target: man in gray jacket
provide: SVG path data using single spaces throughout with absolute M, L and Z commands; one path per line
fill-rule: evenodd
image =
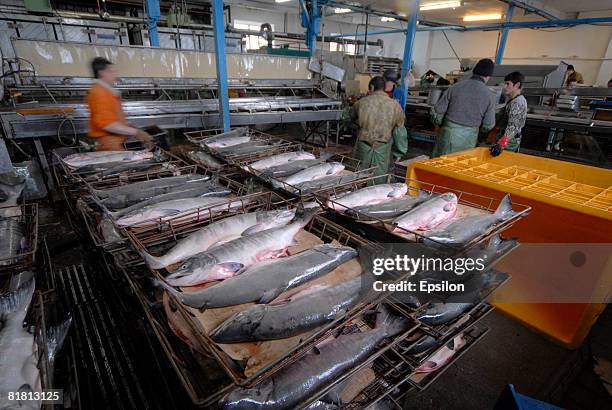
M 447 90 L 433 108 L 431 114 L 431 119 L 434 124 L 441 127 L 432 156 L 435 157 L 476 147 L 479 131 L 488 132 L 495 126 L 495 102 L 492 94 L 486 84 L 494 72 L 494 62 L 489 59 L 481 59 L 473 69 L 473 76 L 469 79 L 458 83 Z

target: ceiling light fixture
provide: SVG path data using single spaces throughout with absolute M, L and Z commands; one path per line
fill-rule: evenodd
M 496 13 L 492 14 L 472 15 L 464 16 L 462 21 L 467 22 L 481 21 L 490 20 L 498 20 L 502 18 L 502 14 L 500 13 Z
M 462 5 L 462 1 L 436 1 L 434 2 L 426 3 L 421 5 L 419 8 L 420 11 L 437 10 L 441 9 L 454 8 L 461 7 Z
M 276 3 L 285 3 L 293 0 L 275 0 Z
M 351 9 L 347 8 L 335 8 L 334 11 L 335 14 L 339 14 L 348 13 L 352 11 Z
M 391 17 L 381 17 L 381 21 L 384 22 L 392 22 L 396 21 L 396 19 Z

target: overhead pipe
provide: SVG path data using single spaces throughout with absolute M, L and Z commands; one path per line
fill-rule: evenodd
M 536 14 L 542 17 L 549 19 L 554 20 L 558 19 L 558 17 L 540 8 L 528 4 L 524 1 L 510 0 L 500 0 L 505 3 L 506 3 L 510 6 L 514 6 L 522 9 L 530 13 Z

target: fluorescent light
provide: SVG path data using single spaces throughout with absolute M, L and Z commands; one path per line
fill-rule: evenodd
M 275 0 L 276 3 L 285 3 L 290 1 L 292 0 Z
M 334 13 L 338 14 L 347 13 L 351 12 L 353 10 L 346 8 L 335 8 L 334 11 Z
M 396 19 L 391 17 L 381 17 L 381 21 L 384 22 L 391 22 L 396 21 Z
M 462 5 L 462 1 L 436 1 L 429 3 L 423 4 L 419 7 L 420 11 L 437 10 L 441 9 L 461 7 Z
M 501 13 L 497 13 L 493 14 L 472 15 L 464 16 L 462 21 L 467 22 L 479 21 L 490 20 L 498 20 L 502 18 L 502 17 Z

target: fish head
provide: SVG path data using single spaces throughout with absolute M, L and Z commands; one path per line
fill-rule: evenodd
M 188 259 L 176 270 L 168 277 L 176 278 L 188 275 L 197 271 L 205 271 L 216 265 L 218 262 L 216 258 L 213 255 L 206 253 L 200 254 Z
M 392 190 L 388 195 L 388 197 L 393 198 L 400 198 L 406 195 L 408 188 L 407 184 L 403 183 L 394 183 L 392 184 L 391 185 Z
M 269 405 L 272 404 L 271 399 L 274 388 L 273 382 L 269 379 L 251 388 L 247 388 L 239 387 L 233 390 L 221 399 L 218 404 L 220 409 L 246 410 L 254 408 L 260 408 L 265 404 Z
M 259 326 L 268 308 L 268 305 L 255 305 L 248 309 L 237 313 L 228 319 L 212 331 L 209 336 L 217 343 L 230 343 L 243 340 L 246 335 L 253 335 Z
M 327 173 L 329 175 L 333 175 L 338 173 L 344 170 L 345 168 L 345 166 L 343 164 L 336 162 L 329 164 L 329 169 Z

